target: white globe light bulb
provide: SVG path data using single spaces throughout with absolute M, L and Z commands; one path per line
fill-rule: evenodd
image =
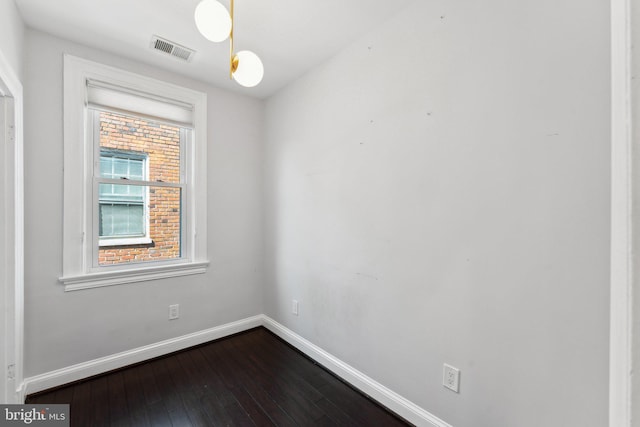
M 236 53 L 238 64 L 237 68 L 233 73 L 233 78 L 241 85 L 247 87 L 254 87 L 260 83 L 264 74 L 264 68 L 261 60 L 256 54 L 250 51 L 241 51 Z
M 226 8 L 222 4 L 215 0 L 202 0 L 196 8 L 194 16 L 196 25 L 201 34 L 210 41 L 217 42 L 223 41 L 229 37 L 231 31 L 232 23 L 230 15 Z

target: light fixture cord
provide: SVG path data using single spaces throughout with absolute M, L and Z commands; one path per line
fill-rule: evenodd
M 230 0 L 230 12 L 232 27 L 231 25 L 230 38 L 230 79 L 233 79 L 233 75 L 234 69 L 233 70 L 234 45 L 233 37 L 234 29 L 234 0 Z

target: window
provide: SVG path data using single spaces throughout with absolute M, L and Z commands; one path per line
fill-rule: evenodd
M 63 275 L 59 280 L 70 290 L 156 279 L 205 272 L 208 264 L 206 256 L 206 98 L 204 94 L 70 56 L 65 56 L 64 141 L 65 145 Z
M 99 246 L 97 264 L 101 266 L 176 259 L 181 257 L 183 244 L 182 231 L 184 223 L 182 213 L 184 209 L 181 196 L 185 188 L 183 155 L 192 139 L 192 131 L 188 128 L 128 114 L 118 113 L 90 106 L 89 110 L 92 117 L 93 144 L 95 151 L 99 153 L 99 168 L 94 170 L 94 182 L 98 189 L 97 212 Z
M 113 151 L 100 148 L 100 157 L 98 202 L 99 242 L 99 247 L 122 245 L 149 244 L 153 242 L 149 237 L 149 223 L 147 209 L 149 197 L 144 187 L 140 186 L 114 184 L 120 180 L 147 181 L 146 166 L 148 157 L 143 154 Z

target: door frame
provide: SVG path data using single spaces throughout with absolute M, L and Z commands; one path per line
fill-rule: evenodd
M 0 230 L 0 242 L 3 246 L 0 268 L 4 273 L 0 277 L 0 293 L 5 301 L 4 320 L 0 339 L 4 352 L 0 359 L 4 363 L 0 368 L 0 384 L 5 403 L 24 403 L 23 373 L 24 321 L 24 237 L 23 130 L 23 89 L 19 79 L 0 50 L 0 97 L 4 105 L 4 116 L 3 125 L 0 130 L 3 136 L 0 140 L 0 151 L 2 155 L 0 162 L 3 175 L 0 179 L 0 207 L 4 220 Z
M 632 257 L 634 246 L 634 223 L 640 219 L 634 208 L 634 200 L 640 203 L 640 196 L 634 195 L 639 189 L 633 184 L 640 171 L 640 162 L 633 150 L 634 130 L 640 129 L 640 123 L 634 123 L 633 105 L 640 105 L 640 92 L 635 93 L 632 84 L 632 65 L 640 60 L 640 53 L 632 50 L 633 33 L 632 28 L 632 0 L 611 0 L 611 168 L 611 251 L 610 318 L 609 427 L 640 427 L 639 420 L 633 420 L 633 414 L 640 408 L 634 407 L 632 370 L 635 364 L 640 366 L 637 348 L 634 354 L 633 329 L 634 317 L 640 320 L 640 306 L 634 303 L 634 279 L 640 269 L 640 263 Z M 640 402 L 635 402 L 636 407 Z

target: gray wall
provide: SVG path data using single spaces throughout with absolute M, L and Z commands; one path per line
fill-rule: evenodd
M 610 114 L 609 3 L 595 0 L 546 0 L 534 2 L 476 1 L 443 1 L 415 2 L 397 16 L 267 101 L 266 123 L 266 314 L 393 390 L 457 427 L 603 427 L 608 421 Z M 461 392 L 457 395 L 441 387 L 443 362 L 461 368 Z M 291 315 L 291 299 L 300 300 L 300 316 Z
M 25 244 L 26 250 L 25 307 L 25 378 L 34 375 L 216 326 L 262 313 L 262 280 L 263 272 L 261 164 L 262 158 L 263 102 L 215 89 L 204 84 L 30 30 L 26 38 L 25 73 Z M 63 139 L 62 126 L 62 56 L 64 52 L 205 92 L 208 96 L 208 248 L 211 265 L 207 274 L 65 293 L 57 278 L 61 276 Z M 168 322 L 168 304 L 180 303 L 180 320 Z
M 13 0 L 0 0 L 0 50 L 18 77 L 22 79 L 22 59 L 24 32 L 24 27 L 23 22 L 16 5 Z

